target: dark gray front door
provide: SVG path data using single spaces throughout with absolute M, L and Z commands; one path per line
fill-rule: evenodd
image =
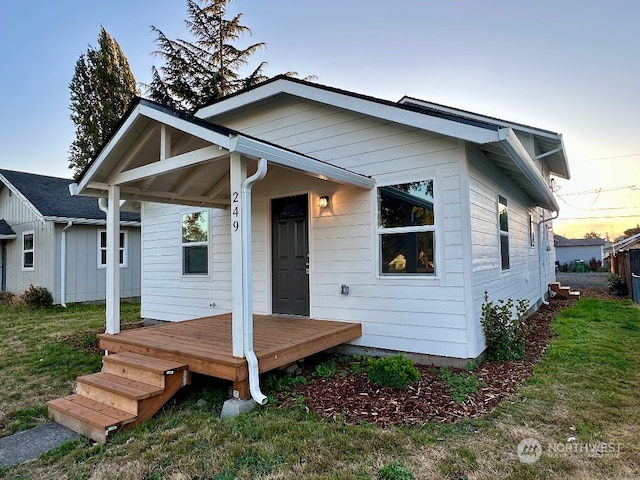
M 302 195 L 272 200 L 272 299 L 272 313 L 277 313 L 309 316 L 308 239 L 308 195 Z

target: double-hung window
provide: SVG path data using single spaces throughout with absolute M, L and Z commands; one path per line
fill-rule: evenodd
M 35 267 L 34 259 L 35 253 L 35 240 L 34 231 L 28 231 L 22 233 L 22 271 L 33 271 Z
M 183 275 L 208 275 L 208 215 L 207 211 L 200 211 L 182 215 L 182 271 Z
M 378 226 L 379 248 L 380 274 L 385 276 L 402 275 L 436 275 L 435 252 L 434 180 L 423 180 L 412 182 L 378 187 Z
M 98 268 L 105 268 L 107 264 L 107 234 L 106 230 L 100 230 L 98 233 Z M 127 267 L 128 254 L 127 249 L 127 231 L 121 231 L 119 237 L 119 266 L 123 268 Z
M 510 268 L 509 241 L 509 231 L 508 210 L 507 199 L 499 195 L 499 206 L 498 210 L 499 230 L 500 244 L 501 266 L 502 270 L 506 270 Z

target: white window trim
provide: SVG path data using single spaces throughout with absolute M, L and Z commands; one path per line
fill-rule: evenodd
M 106 230 L 97 230 L 97 269 L 106 269 L 106 263 L 102 265 L 102 256 L 101 254 L 103 250 L 106 251 L 106 245 L 103 247 L 101 244 L 101 234 L 105 233 L 106 236 Z M 128 231 L 124 230 L 121 230 L 120 233 L 124 238 L 124 246 L 118 249 L 123 251 L 123 262 L 119 264 L 119 268 L 128 268 Z
M 438 232 L 437 227 L 438 207 L 436 198 L 437 184 L 435 176 L 428 176 L 418 179 L 391 181 L 383 183 L 377 184 L 373 190 L 375 206 L 374 213 L 375 214 L 374 223 L 376 232 L 375 253 L 376 260 L 375 265 L 377 278 L 383 280 L 403 280 L 410 279 L 414 281 L 429 281 L 439 278 L 440 262 L 438 251 Z M 434 225 L 414 226 L 384 228 L 380 226 L 380 212 L 379 189 L 388 186 L 414 182 L 418 182 L 427 181 L 433 182 Z M 434 274 L 386 274 L 382 273 L 382 261 L 381 254 L 383 234 L 426 232 L 427 232 L 433 232 L 434 252 L 433 256 L 434 266 Z
M 511 251 L 510 230 L 504 231 L 501 229 L 500 214 L 500 208 L 501 204 L 500 199 L 502 198 L 506 201 L 505 205 L 507 208 L 507 228 L 509 229 L 509 202 L 507 197 L 498 193 L 497 202 L 497 216 L 498 238 L 498 249 L 500 265 L 501 272 L 505 273 L 511 270 Z M 508 259 L 509 263 L 508 267 L 504 268 L 502 262 L 502 237 L 507 237 L 508 253 Z
M 180 237 L 180 271 L 183 279 L 199 279 L 209 277 L 211 274 L 211 259 L 210 254 L 211 250 L 210 241 L 211 235 L 209 210 L 193 210 L 195 211 L 184 212 L 180 214 L 180 229 L 182 229 L 183 216 L 195 213 L 207 213 L 207 241 L 203 242 L 190 242 L 186 243 L 182 242 L 182 231 Z M 184 273 L 184 247 L 196 247 L 199 246 L 207 246 L 207 273 Z
M 33 230 L 22 232 L 22 238 L 21 248 L 22 254 L 21 259 L 22 271 L 35 271 L 36 258 L 35 255 L 35 231 Z M 24 246 L 25 238 L 28 235 L 32 235 L 33 239 L 33 248 L 27 251 Z M 33 265 L 30 267 L 25 266 L 24 257 L 26 253 L 32 253 L 33 257 Z

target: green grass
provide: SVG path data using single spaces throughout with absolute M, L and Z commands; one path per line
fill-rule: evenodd
M 25 479 L 94 478 L 107 479 L 369 479 L 392 478 L 440 479 L 530 479 L 573 478 L 594 479 L 635 478 L 640 476 L 640 446 L 637 441 L 640 418 L 638 387 L 640 383 L 640 310 L 628 301 L 607 301 L 584 298 L 558 316 L 553 326 L 555 338 L 534 371 L 534 376 L 495 411 L 483 419 L 462 420 L 454 424 L 431 422 L 422 426 L 381 429 L 370 424 L 346 425 L 339 421 L 326 421 L 309 412 L 300 398 L 285 410 L 271 403 L 244 416 L 223 421 L 217 418 L 228 387 L 225 383 L 205 377 L 195 377 L 193 385 L 179 392 L 155 417 L 131 431 L 120 432 L 105 446 L 82 440 L 63 444 L 34 462 L 0 471 L 0 479 Z M 68 393 L 76 375 L 97 369 L 96 360 L 83 352 L 83 340 L 92 345 L 87 333 L 102 330 L 104 311 L 99 307 L 75 306 L 68 310 L 55 309 L 47 312 L 22 312 L 0 311 L 0 389 L 0 409 L 5 415 L 3 435 L 44 421 L 46 400 Z M 607 454 L 594 458 L 583 455 L 552 456 L 545 451 L 539 461 L 531 465 L 519 462 L 516 453 L 519 441 L 532 436 L 544 446 L 566 442 L 570 435 L 580 443 L 610 442 L 620 446 L 620 455 Z M 128 322 L 137 320 L 136 307 L 125 306 L 123 310 Z M 292 379 L 274 380 L 274 386 L 286 390 Z M 71 337 L 76 348 L 68 349 Z
M 96 344 L 96 334 L 104 331 L 105 317 L 105 307 L 98 305 L 70 305 L 67 309 L 60 307 L 38 310 L 19 309 L 0 305 L 0 412 L 0 437 L 47 422 L 46 400 L 70 394 L 77 376 L 100 370 L 101 356 L 90 352 L 90 348 Z M 122 303 L 122 324 L 139 321 L 139 303 Z

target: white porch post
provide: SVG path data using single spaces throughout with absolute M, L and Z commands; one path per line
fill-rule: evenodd
M 232 285 L 232 352 L 235 357 L 244 357 L 244 331 L 243 320 L 244 316 L 243 297 L 243 266 L 242 243 L 243 219 L 241 213 L 241 192 L 242 184 L 247 175 L 247 160 L 236 153 L 230 153 L 230 187 L 231 203 L 230 212 L 232 263 L 231 277 Z
M 106 276 L 106 333 L 113 334 L 120 332 L 120 276 L 119 259 L 120 237 L 120 187 L 109 184 L 108 191 L 108 202 L 106 220 L 107 249 Z

